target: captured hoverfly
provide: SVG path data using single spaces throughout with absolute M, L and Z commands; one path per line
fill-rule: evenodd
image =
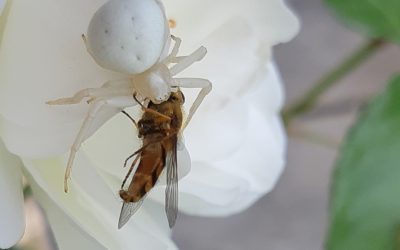
M 178 137 L 181 130 L 183 117 L 182 110 L 182 106 L 184 102 L 184 94 L 179 90 L 176 92 L 172 92 L 168 100 L 159 104 L 151 102 L 146 107 L 142 106 L 144 110 L 142 117 L 137 124 L 127 113 L 123 111 L 136 125 L 138 129 L 138 136 L 143 140 L 143 146 L 129 157 L 125 162 L 125 166 L 130 158 L 135 157 L 128 172 L 122 184 L 119 194 L 123 202 L 118 225 L 118 229 L 125 225 L 133 214 L 139 209 L 146 195 L 155 185 L 164 169 L 166 169 L 166 175 L 165 208 L 170 228 L 174 226 L 177 217 L 178 207 L 178 180 L 177 157 L 177 149 Z M 136 165 L 138 165 L 127 190 L 123 188 Z

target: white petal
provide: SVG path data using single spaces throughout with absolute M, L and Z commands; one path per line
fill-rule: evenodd
M 70 96 L 79 90 L 90 87 L 98 87 L 103 83 L 112 79 L 122 79 L 121 75 L 103 69 L 98 66 L 87 52 L 80 35 L 85 32 L 90 19 L 95 11 L 105 0 L 89 0 L 84 2 L 76 0 L 70 1 L 58 1 L 44 0 L 39 4 L 29 1 L 13 0 L 7 20 L 7 25 L 4 32 L 0 52 L 0 113 L 8 120 L 21 127 L 29 129 L 33 132 L 38 128 L 44 131 L 48 130 L 50 137 L 56 134 L 56 128 L 63 131 L 64 135 L 74 138 L 77 132 L 77 126 L 70 126 L 68 124 L 81 122 L 87 111 L 86 103 L 64 107 L 57 106 L 51 107 L 44 103 L 51 99 Z
M 276 112 L 276 109 L 280 108 L 283 102 L 283 96 L 281 82 L 274 67 L 270 65 L 270 58 L 260 55 L 258 48 L 260 45 L 259 39 L 249 30 L 244 29 L 247 24 L 239 20 L 231 20 L 217 30 L 217 32 L 211 34 L 203 43 L 209 51 L 204 60 L 187 69 L 183 74 L 188 77 L 200 77 L 208 79 L 213 83 L 213 91 L 206 97 L 194 119 L 204 116 L 203 121 L 207 119 L 207 114 L 220 110 L 231 104 L 233 102 L 240 103 L 240 98 L 249 93 L 254 93 L 256 89 L 260 90 L 260 85 L 263 84 L 261 93 L 258 101 L 268 105 L 263 107 L 266 112 Z M 185 93 L 188 107 L 197 93 L 189 90 L 185 89 Z M 244 35 L 238 38 L 235 38 L 239 32 Z M 241 103 L 240 106 L 245 106 L 247 103 Z M 241 114 L 239 109 L 235 114 Z
M 261 38 L 264 41 L 271 46 L 291 40 L 299 31 L 300 26 L 299 21 L 283 0 L 270 0 L 266 1 L 262 0 L 250 0 L 252 1 L 242 0 L 240 5 L 236 5 L 236 9 L 240 16 L 249 21 L 250 26 L 254 27 L 255 31 Z
M 51 199 L 47 195 L 45 191 L 41 189 L 39 185 L 37 185 L 32 177 L 28 174 L 31 186 L 36 199 L 44 210 L 51 226 L 54 235 L 59 249 L 78 249 L 97 250 L 108 249 L 103 245 L 99 243 L 99 242 L 86 232 L 79 227 L 77 223 L 70 217 Z
M 239 98 L 237 102 L 232 102 L 223 108 L 208 112 L 204 111 L 200 111 L 193 119 L 191 123 L 184 132 L 186 145 L 192 157 L 193 161 L 213 161 L 223 159 L 234 153 L 235 151 L 239 149 L 244 138 L 243 131 L 246 129 L 248 121 L 248 113 L 247 108 Z
M 242 211 L 252 205 L 255 201 L 274 187 L 283 169 L 285 161 L 285 144 L 282 140 L 284 137 L 282 126 L 277 116 L 267 116 L 254 107 L 251 107 L 249 114 L 249 125 L 244 134 L 244 140 L 239 150 L 222 160 L 209 162 L 196 161 L 192 163 L 192 172 L 179 183 L 180 195 L 180 209 L 190 214 L 212 216 L 228 215 Z M 212 147 L 213 143 L 203 142 L 204 147 Z M 225 138 L 220 138 L 220 140 L 225 140 Z M 156 198 L 161 200 L 161 196 Z
M 238 39 L 234 39 L 242 26 L 247 25 L 239 20 L 233 20 L 223 25 L 219 30 L 208 37 L 205 43 L 209 52 L 204 60 L 185 71 L 185 75 L 191 77 L 203 77 L 209 79 L 213 84 L 213 90 L 206 98 L 199 109 L 185 132 L 188 148 L 193 160 L 201 159 L 214 160 L 226 157 L 238 148 L 243 139 L 243 135 L 242 131 L 246 128 L 247 118 L 247 111 L 246 104 L 241 101 L 244 94 L 248 92 L 255 87 L 255 80 L 260 71 L 267 71 L 261 64 L 262 59 L 255 53 L 258 43 L 256 38 L 250 33 L 241 37 Z M 191 102 L 194 98 L 195 93 L 185 90 L 185 94 L 187 98 L 187 106 L 190 106 Z M 208 144 L 213 146 L 204 146 Z
M 282 0 L 238 0 L 233 3 L 228 0 L 188 0 L 184 1 L 176 0 L 164 0 L 168 18 L 174 19 L 177 23 L 177 27 L 170 32 L 185 39 L 182 45 L 191 47 L 198 41 L 215 31 L 215 27 L 219 27 L 232 19 L 240 19 L 246 22 L 253 31 L 265 42 L 270 46 L 272 46 L 280 42 L 284 42 L 289 40 L 298 32 L 299 26 L 298 20 L 294 16 L 289 10 Z M 242 32 L 238 32 L 237 37 L 242 36 Z M 246 33 L 248 31 L 242 30 Z
M 23 197 L 22 176 L 20 166 L 21 168 L 21 162 L 17 157 L 8 152 L 1 140 L 0 141 L 0 201 L 1 199 L 0 208 L 0 248 L 2 249 L 9 248 L 18 242 L 23 235 L 25 227 L 24 200 Z
M 207 48 L 208 52 L 205 58 L 201 61 L 188 68 L 182 75 L 189 77 L 200 77 L 208 79 L 213 83 L 213 91 L 209 94 L 201 109 L 206 109 L 211 106 L 221 106 L 245 92 L 252 84 L 254 76 L 257 72 L 261 65 L 263 65 L 265 59 L 256 52 L 259 45 L 259 40 L 250 30 L 246 29 L 247 24 L 241 20 L 233 19 L 221 26 L 213 33 L 199 41 L 198 45 L 190 47 L 190 53 L 199 46 L 203 45 Z M 242 33 L 244 36 L 237 37 L 237 33 Z M 182 52 L 183 56 L 186 53 Z
M 102 245 L 109 249 L 126 249 L 135 246 L 140 249 L 159 249 L 174 248 L 173 243 L 168 239 L 169 232 L 163 229 L 167 227 L 167 222 L 156 222 L 151 220 L 151 216 L 146 214 L 146 203 L 140 210 L 122 230 L 117 230 L 117 224 L 121 203 L 116 190 L 110 189 L 92 166 L 92 165 L 81 152 L 78 156 L 75 164 L 69 193 L 65 194 L 62 189 L 65 161 L 60 159 L 36 160 L 35 161 L 23 160 L 32 178 L 38 185 L 59 207 L 79 228 L 95 239 Z M 135 217 L 137 221 L 140 216 L 145 216 L 147 224 L 139 224 L 135 223 Z
M 272 131 L 272 135 L 275 137 L 274 140 L 277 144 L 277 147 L 282 149 L 286 147 L 286 135 L 282 123 L 280 119 L 280 113 L 284 103 L 284 96 L 283 83 L 278 70 L 274 62 L 270 62 L 266 67 L 264 74 L 260 74 L 258 84 L 247 94 L 244 101 L 250 104 L 255 108 L 269 120 L 269 125 Z
M 284 95 L 283 82 L 281 78 L 277 67 L 274 62 L 275 61 L 270 61 L 264 66 L 260 69 L 255 81 L 256 82 L 253 87 L 249 92 L 246 97 L 247 98 L 246 102 L 249 103 L 254 104 L 263 112 L 269 114 L 275 114 L 278 116 L 280 111 L 283 106 L 284 102 Z
M 83 149 L 87 154 L 90 160 L 96 167 L 116 176 L 123 178 L 128 169 L 124 169 L 123 165 L 126 158 L 141 147 L 141 142 L 138 138 L 137 134 L 137 130 L 133 123 L 123 114 L 119 114 L 113 119 L 104 124 L 101 129 L 97 131 L 96 135 L 92 137 L 84 143 Z M 131 109 L 126 112 L 135 115 L 136 109 Z M 138 120 L 135 116 L 134 119 Z
M 248 106 L 253 105 L 259 109 L 265 116 L 278 117 L 280 109 L 283 103 L 283 92 L 281 80 L 274 64 L 269 63 L 266 67 L 261 66 L 255 79 L 253 84 L 248 91 L 235 99 L 224 106 L 216 107 L 212 110 L 202 106 L 199 111 L 193 119 L 187 130 L 185 130 L 186 144 L 194 161 L 201 161 L 212 162 L 226 158 L 240 149 L 246 135 L 244 132 L 248 129 L 248 125 L 250 121 L 248 115 Z M 281 125 L 278 123 L 276 130 L 280 133 L 275 133 L 275 140 L 283 148 L 284 137 L 281 131 Z M 277 122 L 272 122 L 269 126 L 276 126 Z M 259 132 L 264 134 L 264 129 Z M 212 102 L 207 106 L 213 106 Z
M 251 189 L 261 193 L 265 193 L 271 190 L 275 184 L 283 169 L 285 161 L 285 143 L 278 139 L 283 138 L 283 129 L 277 116 L 269 116 L 264 114 L 251 106 L 249 116 L 249 126 L 245 134 L 245 139 L 240 149 L 234 154 L 221 161 L 212 162 L 217 168 L 247 180 L 250 184 Z
M 2 129 L 3 139 L 9 150 L 13 153 L 23 157 L 34 158 L 42 158 L 60 154 L 69 150 L 82 124 L 83 120 L 71 121 L 61 125 L 47 124 L 49 125 L 37 125 L 29 123 L 21 125 L 4 118 L 0 114 L 0 120 L 3 126 Z M 120 112 L 120 110 L 112 107 L 103 108 L 99 113 L 99 115 L 94 118 L 92 125 L 85 138 L 87 138 L 91 135 L 108 120 L 116 114 Z M 61 112 L 67 113 L 65 108 L 61 108 Z
M 244 209 L 257 198 L 249 190 L 249 184 L 243 179 L 219 170 L 212 166 L 202 163 L 201 164 L 193 163 L 192 166 L 192 171 L 183 179 L 179 183 L 179 210 L 193 215 L 212 216 L 225 216 L 240 211 Z M 157 201 L 161 204 L 164 204 L 164 199 L 165 199 L 162 187 L 155 187 L 158 189 L 151 193 L 150 198 Z

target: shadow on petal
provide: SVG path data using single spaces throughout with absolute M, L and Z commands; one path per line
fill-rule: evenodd
M 162 235 L 155 235 L 153 231 L 160 232 L 164 231 L 153 227 L 159 224 L 150 222 L 143 226 L 137 224 L 132 220 L 121 230 L 117 230 L 117 225 L 121 202 L 116 191 L 107 186 L 103 179 L 92 165 L 82 153 L 78 153 L 72 176 L 69 193 L 65 194 L 62 189 L 65 164 L 65 160 L 61 158 L 57 158 L 42 160 L 23 160 L 28 171 L 29 180 L 37 185 L 54 204 L 81 230 L 108 249 L 127 249 L 133 244 L 139 248 L 154 249 L 164 249 L 168 246 L 174 246 L 167 236 L 169 232 L 166 232 Z M 146 212 L 145 207 L 134 216 L 137 217 L 143 216 Z
M 21 167 L 21 161 L 15 156 L 8 152 L 0 138 L 0 201 L 1 199 L 0 208 L 0 248 L 9 248 L 18 242 L 23 236 L 25 228 L 25 223 L 24 204 L 23 191 Z

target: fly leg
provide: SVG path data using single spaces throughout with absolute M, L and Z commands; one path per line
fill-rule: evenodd
M 175 86 L 173 87 L 192 88 L 201 88 L 201 90 L 192 105 L 189 111 L 189 113 L 182 127 L 182 131 L 184 130 L 190 121 L 200 105 L 206 96 L 212 89 L 212 84 L 209 80 L 197 78 L 174 78 L 175 82 Z
M 124 168 L 125 168 L 129 160 L 136 155 L 137 155 L 142 151 L 149 145 L 151 144 L 147 144 L 143 146 L 138 150 L 133 153 L 133 154 L 128 157 L 127 158 L 124 163 Z
M 162 139 L 147 143 L 148 144 L 143 145 L 140 149 L 136 151 L 128 157 L 127 158 L 124 162 L 124 166 L 123 167 L 125 168 L 129 160 L 136 155 L 139 155 L 144 149 L 150 145 L 157 143 L 159 143 L 169 139 L 175 135 L 176 135 L 176 132 L 175 132 L 163 138 Z
M 122 190 L 126 182 L 134 168 L 134 167 L 139 159 L 140 158 L 140 154 L 137 154 L 137 155 L 133 162 L 132 163 L 130 168 L 121 185 L 121 190 Z M 125 162 L 124 167 L 126 166 L 127 162 L 130 158 L 134 156 L 134 154 L 129 157 L 128 158 Z
M 139 129 L 137 122 L 125 111 L 123 109 L 121 112 L 125 115 L 130 119 L 137 129 Z
M 125 168 L 129 160 L 136 155 L 136 157 L 132 163 L 130 168 L 121 185 L 121 191 L 134 168 L 141 155 L 140 154 L 145 148 L 152 144 L 159 143 L 164 141 L 176 135 L 176 133 L 172 133 L 172 134 L 160 140 L 156 140 L 158 141 L 151 142 L 143 146 L 142 147 L 127 158 L 124 163 L 124 168 Z

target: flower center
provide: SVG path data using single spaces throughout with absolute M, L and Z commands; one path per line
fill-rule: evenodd
M 177 26 L 177 22 L 173 19 L 169 19 L 168 21 L 170 29 L 171 28 L 172 29 L 176 27 Z

